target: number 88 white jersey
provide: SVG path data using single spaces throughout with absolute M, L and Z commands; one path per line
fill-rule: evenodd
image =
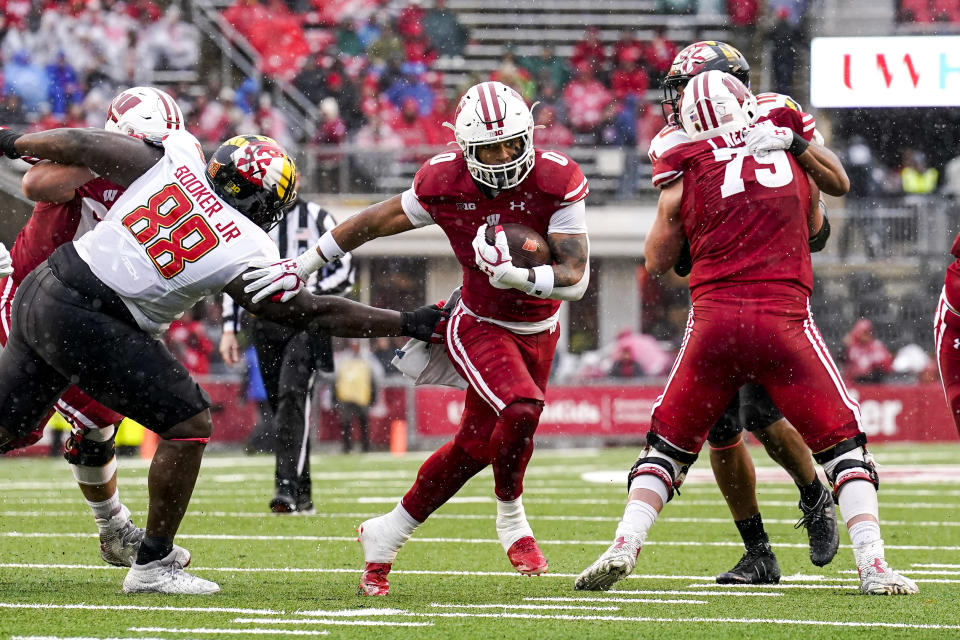
M 245 270 L 248 261 L 257 258 L 279 259 L 278 250 L 267 234 L 244 215 L 227 204 L 215 194 L 205 177 L 205 164 L 198 141 L 189 133 L 182 131 L 169 134 L 163 141 L 165 156 L 132 184 L 111 208 L 102 222 L 75 243 L 78 253 L 89 265 L 96 276 L 120 295 L 141 328 L 151 333 L 160 333 L 175 319 L 205 296 L 218 292 Z

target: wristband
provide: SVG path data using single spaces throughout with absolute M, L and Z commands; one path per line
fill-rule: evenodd
M 542 298 L 547 298 L 552 294 L 554 287 L 554 271 L 552 266 L 548 265 L 544 265 L 533 268 L 535 279 L 532 289 L 529 294 L 535 297 Z
M 788 148 L 788 151 L 795 156 L 799 156 L 806 151 L 809 145 L 809 142 L 795 132 L 793 132 L 793 140 L 791 144 Z
M 819 231 L 808 239 L 808 245 L 811 252 L 816 252 L 820 251 L 825 247 L 826 243 L 830 236 L 831 228 L 827 218 L 824 214 L 822 226 Z
M 333 236 L 331 231 L 326 231 L 319 239 L 316 246 L 323 260 L 317 267 L 318 268 L 327 262 L 332 262 L 337 260 L 344 256 L 345 252 L 339 246 Z
M 2 128 L 0 131 L 0 151 L 9 158 L 13 159 L 17 159 L 21 157 L 21 155 L 15 148 L 14 144 L 21 135 L 14 132 L 8 129 Z

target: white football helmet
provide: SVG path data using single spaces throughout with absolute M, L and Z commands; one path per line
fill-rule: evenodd
M 694 141 L 708 138 L 739 130 L 755 122 L 758 114 L 757 100 L 743 83 L 733 75 L 719 70 L 710 70 L 698 74 L 689 80 L 683 92 L 680 102 L 680 121 L 687 135 Z
M 164 91 L 151 87 L 142 87 L 138 86 L 125 90 L 114 98 L 108 110 L 108 117 L 104 128 L 108 131 L 122 133 L 147 140 L 157 144 L 170 132 L 184 128 L 183 114 L 174 99 Z
M 473 86 L 461 98 L 456 111 L 455 122 L 452 126 L 457 144 L 461 147 L 469 171 L 476 181 L 491 188 L 502 190 L 515 187 L 527 176 L 534 166 L 535 156 L 533 144 L 534 120 L 529 107 L 518 92 L 500 82 L 488 81 Z M 503 142 L 520 138 L 523 143 L 523 149 L 515 159 L 503 164 L 491 165 L 480 162 L 476 155 L 477 148 L 487 144 Z

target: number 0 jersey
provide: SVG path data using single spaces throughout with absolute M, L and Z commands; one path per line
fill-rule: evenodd
M 165 155 L 120 197 L 100 224 L 75 242 L 77 251 L 98 278 L 118 293 L 142 329 L 151 333 L 160 333 L 175 319 L 205 296 L 218 292 L 245 270 L 248 261 L 258 258 L 279 259 L 278 250 L 267 234 L 240 212 L 228 205 L 215 194 L 205 176 L 205 164 L 197 140 L 185 130 L 169 134 L 163 141 Z
M 762 157 L 751 156 L 736 133 L 676 146 L 670 149 L 660 160 L 663 167 L 682 176 L 683 192 L 681 207 L 684 232 L 690 243 L 693 262 L 689 285 L 693 300 L 709 290 L 736 284 L 771 282 L 786 284 L 809 296 L 812 290 L 812 272 L 808 238 L 808 218 L 811 192 L 806 173 L 795 158 L 785 151 L 772 151 Z M 798 132 L 802 127 L 802 113 L 790 110 L 781 121 L 781 126 L 789 126 Z M 803 136 L 808 139 L 814 134 L 812 128 Z
M 496 289 L 489 282 L 489 278 L 476 265 L 472 243 L 480 226 L 513 223 L 523 224 L 546 237 L 549 233 L 586 234 L 584 201 L 589 192 L 586 179 L 576 162 L 558 152 L 537 150 L 534 166 L 527 177 L 515 188 L 499 192 L 492 198 L 486 196 L 473 181 L 461 151 L 438 154 L 424 163 L 415 176 L 412 188 L 403 194 L 402 205 L 407 216 L 416 227 L 438 224 L 447 236 L 463 271 L 462 302 L 468 309 L 481 317 L 509 323 L 534 323 L 549 320 L 557 311 L 561 303 L 556 300 L 535 298 L 516 289 Z

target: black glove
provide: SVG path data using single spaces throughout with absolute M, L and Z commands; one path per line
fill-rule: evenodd
M 401 312 L 401 334 L 426 342 L 438 342 L 433 336 L 437 334 L 436 328 L 448 317 L 449 312 L 443 308 L 443 303 L 438 304 L 426 305 L 413 310 Z
M 689 241 L 685 240 L 679 256 L 673 268 L 674 272 L 681 277 L 686 277 L 690 272 L 692 268 L 692 259 Z
M 809 248 L 811 252 L 817 252 L 822 250 L 825 246 L 830 235 L 831 230 L 829 222 L 825 214 L 824 216 L 822 225 L 819 231 L 808 239 Z
M 14 146 L 15 141 L 22 135 L 0 126 L 0 151 L 9 158 L 14 159 L 20 158 L 20 153 L 17 152 Z

